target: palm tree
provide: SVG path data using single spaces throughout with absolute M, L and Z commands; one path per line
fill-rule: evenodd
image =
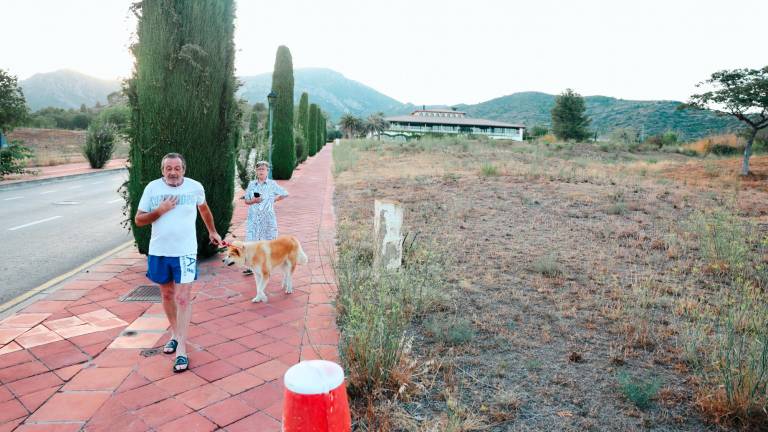
M 380 141 L 381 136 L 381 132 L 388 128 L 388 122 L 384 119 L 384 115 L 382 112 L 378 112 L 369 116 L 365 124 L 365 130 L 373 135 L 376 135 Z
M 339 123 L 347 138 L 352 138 L 356 136 L 358 132 L 362 129 L 362 120 L 358 118 L 351 114 L 346 114 L 340 118 Z

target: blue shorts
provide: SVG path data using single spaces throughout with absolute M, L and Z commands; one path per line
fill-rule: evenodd
M 148 255 L 148 268 L 146 276 L 152 281 L 159 284 L 164 284 L 168 283 L 172 280 L 176 283 L 190 283 L 196 280 L 198 276 L 197 265 L 197 256 L 195 254 L 178 257 L 171 257 Z

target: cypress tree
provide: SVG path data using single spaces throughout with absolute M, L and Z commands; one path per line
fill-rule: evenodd
M 274 117 L 272 127 L 272 173 L 274 179 L 290 179 L 296 163 L 295 145 L 293 133 L 294 123 L 294 100 L 293 96 L 294 82 L 292 59 L 289 49 L 285 46 L 279 46 L 277 52 L 272 80 L 272 90 L 278 95 L 273 108 Z
M 579 141 L 586 139 L 591 135 L 588 129 L 590 121 L 586 114 L 585 102 L 582 96 L 571 89 L 568 89 L 556 97 L 555 104 L 551 111 L 552 129 L 557 138 L 564 140 L 568 140 L 573 139 Z
M 309 114 L 308 129 L 307 147 L 309 156 L 313 156 L 318 152 L 317 143 L 318 139 L 317 134 L 317 128 L 318 118 L 319 112 L 317 104 L 310 104 Z
M 297 154 L 300 163 L 305 161 L 307 157 L 308 128 L 309 116 L 309 106 L 308 93 L 304 91 L 301 96 L 298 111 L 297 129 L 301 131 L 303 140 L 302 141 L 303 144 L 301 154 Z
M 137 28 L 138 42 L 131 48 L 135 58 L 134 72 L 126 86 L 131 113 L 129 178 L 127 184 L 127 198 L 132 229 L 140 253 L 147 254 L 151 227 L 136 228 L 133 221 L 142 192 L 149 182 L 161 176 L 161 159 L 168 152 L 179 152 L 186 158 L 186 176 L 201 182 L 206 190 L 206 200 L 214 216 L 217 231 L 223 235 L 228 232 L 233 211 L 235 134 L 239 112 L 235 98 L 234 53 L 234 0 L 199 0 L 194 2 L 144 1 L 134 3 L 133 10 L 139 18 Z M 197 218 L 198 252 L 201 256 L 211 256 L 217 249 L 209 243 L 208 234 L 202 220 Z
M 318 148 L 321 149 L 324 147 L 325 143 L 325 128 L 326 120 L 325 116 L 326 115 L 321 112 L 319 118 L 318 131 L 319 139 L 319 143 Z

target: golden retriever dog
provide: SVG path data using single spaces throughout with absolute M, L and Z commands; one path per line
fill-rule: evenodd
M 236 241 L 225 244 L 227 248 L 222 262 L 228 265 L 238 264 L 252 270 L 257 284 L 257 293 L 252 302 L 268 301 L 265 289 L 273 269 L 281 268 L 284 274 L 283 287 L 288 295 L 293 292 L 292 276 L 297 264 L 307 264 L 308 259 L 296 237 L 288 235 L 282 235 L 273 240 L 269 240 L 249 242 Z

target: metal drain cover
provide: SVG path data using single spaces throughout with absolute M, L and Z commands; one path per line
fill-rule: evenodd
M 160 287 L 157 285 L 141 285 L 119 299 L 122 302 L 143 302 L 160 303 L 161 301 Z
M 151 357 L 156 355 L 160 353 L 161 352 L 160 349 L 154 348 L 152 349 L 148 349 L 142 350 L 140 354 L 145 357 Z

